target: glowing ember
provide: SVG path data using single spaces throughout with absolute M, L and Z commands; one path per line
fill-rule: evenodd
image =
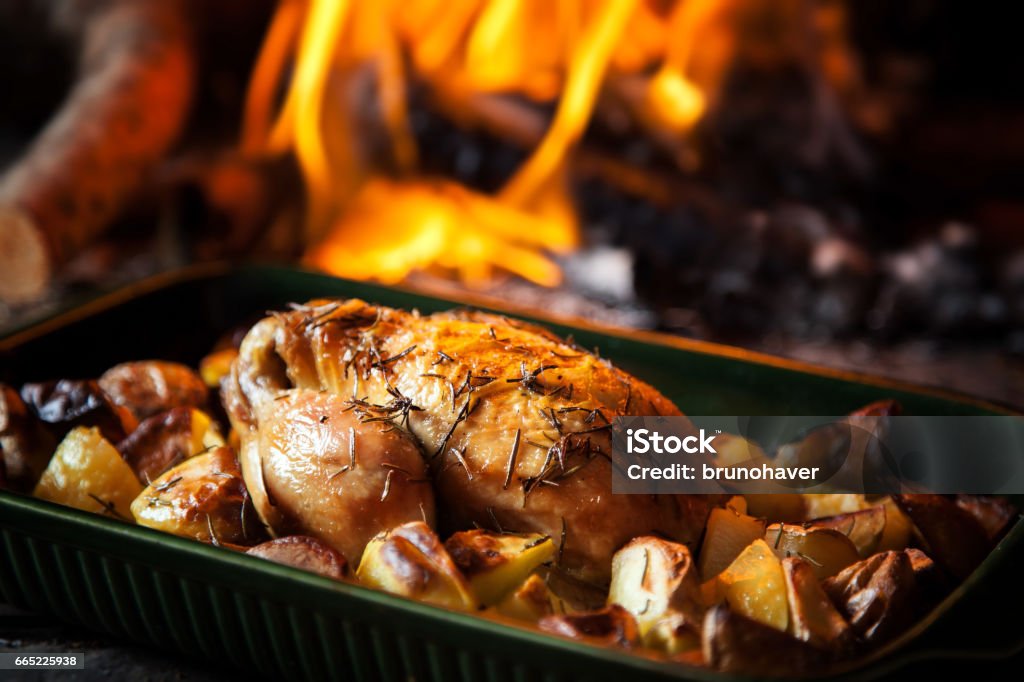
M 676 136 L 685 134 L 705 111 L 715 60 L 703 48 L 697 56 L 697 34 L 718 16 L 730 0 L 690 0 L 673 4 L 619 0 L 489 0 L 383 0 L 366 4 L 341 0 L 282 0 L 270 28 L 250 85 L 242 141 L 243 151 L 250 155 L 294 153 L 308 186 L 306 228 L 310 263 L 340 275 L 394 282 L 419 269 L 448 270 L 471 284 L 486 282 L 497 267 L 544 285 L 558 284 L 561 271 L 546 254 L 572 250 L 578 243 L 577 217 L 568 191 L 566 162 L 589 122 L 600 91 L 610 77 L 626 74 L 640 78 L 646 91 L 639 104 L 644 122 Z M 412 65 L 413 76 L 439 93 L 512 93 L 540 102 L 559 101 L 551 126 L 529 158 L 500 191 L 491 197 L 448 182 L 415 177 L 417 149 L 407 121 L 405 63 Z M 364 147 L 365 132 L 356 126 L 358 93 L 366 93 L 367 74 L 371 75 L 377 110 L 390 144 L 389 175 Z M 288 89 L 278 109 L 276 92 L 289 73 Z M 694 81 L 693 69 L 705 77 Z

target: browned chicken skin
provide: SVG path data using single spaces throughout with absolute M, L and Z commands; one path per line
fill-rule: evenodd
M 615 495 L 611 491 L 611 418 L 621 415 L 681 415 L 678 409 L 655 389 L 543 329 L 498 316 L 469 312 L 451 312 L 425 316 L 371 305 L 359 300 L 317 300 L 260 321 L 245 338 L 225 393 L 230 416 L 243 441 L 244 461 L 261 459 L 266 473 L 269 453 L 263 440 L 267 407 L 286 390 L 323 391 L 335 397 L 330 418 L 347 413 L 363 428 L 393 428 L 412 434 L 430 468 L 444 530 L 485 527 L 546 533 L 559 541 L 561 567 L 586 580 L 606 582 L 613 552 L 635 536 L 656 533 L 688 544 L 698 540 L 710 506 L 708 498 L 678 495 Z M 321 482 L 307 486 L 303 494 L 328 493 Z M 301 458 L 307 449 L 295 442 L 290 457 Z M 419 508 L 403 510 L 408 518 L 421 518 Z

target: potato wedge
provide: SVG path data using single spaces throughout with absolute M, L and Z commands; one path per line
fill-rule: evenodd
M 420 520 L 403 524 L 372 538 L 365 548 L 356 573 L 358 581 L 367 586 L 428 603 L 456 609 L 472 610 L 477 608 L 478 603 L 465 577 L 459 572 L 444 546 L 430 527 Z
M 822 588 L 810 565 L 804 560 L 794 557 L 782 560 L 782 566 L 785 577 L 790 616 L 789 623 L 789 632 L 795 637 L 821 649 L 839 652 L 849 652 L 854 646 L 855 638 L 850 627 L 836 609 Z
M 700 638 L 702 621 L 692 622 L 680 613 L 668 613 L 653 623 L 642 637 L 642 643 L 644 647 L 675 657 L 680 655 L 699 651 L 701 646 Z
M 139 525 L 212 544 L 251 545 L 267 538 L 250 504 L 235 453 L 227 447 L 218 447 L 211 451 L 188 459 L 159 476 L 139 494 L 131 505 L 131 512 Z
M 208 400 L 208 390 L 200 376 L 191 368 L 178 363 L 155 360 L 147 360 L 122 363 L 106 371 L 98 380 L 98 384 L 115 403 L 128 409 L 137 419 L 141 420 L 176 407 L 190 407 L 205 408 Z
M 131 503 L 143 488 L 134 473 L 117 451 L 101 434 L 98 428 L 76 427 L 70 431 L 60 444 L 43 473 L 33 493 L 36 497 L 84 510 L 108 515 L 124 520 L 132 520 Z
M 886 516 L 886 521 L 879 544 L 876 548 L 877 553 L 891 550 L 901 551 L 909 546 L 914 532 L 913 523 L 895 502 L 891 496 L 887 496 L 880 506 L 884 509 Z
M 1006 498 L 997 496 L 989 496 L 967 495 L 956 495 L 955 502 L 958 507 L 975 519 L 982 528 L 990 544 L 994 545 L 1002 536 L 1019 516 L 1019 512 Z
M 535 624 L 542 617 L 553 614 L 564 614 L 569 611 L 564 602 L 551 591 L 542 577 L 537 574 L 531 574 L 520 586 L 509 594 L 494 607 L 494 611 L 503 616 Z
M 626 648 L 634 648 L 640 644 L 639 630 L 633 615 L 616 603 L 599 610 L 584 613 L 547 616 L 539 620 L 538 627 L 543 631 L 574 639 L 582 639 L 596 644 Z
M 477 598 L 485 606 L 490 606 L 498 603 L 518 587 L 540 565 L 551 560 L 556 552 L 555 544 L 550 537 L 539 534 L 501 534 L 481 529 L 476 529 L 455 533 L 445 543 L 445 547 L 457 567 L 467 579 Z
M 869 506 L 863 494 L 808 494 L 803 496 L 805 505 L 806 520 L 815 520 L 821 518 L 828 518 L 843 514 L 851 513 L 865 509 Z
M 724 505 L 726 509 L 728 509 L 738 514 L 746 515 L 748 511 L 748 506 L 745 497 L 741 495 L 736 495 L 729 498 Z
M 231 364 L 238 355 L 238 350 L 232 347 L 213 351 L 202 359 L 199 366 L 199 373 L 206 386 L 211 389 L 219 388 L 221 380 L 230 373 Z
M 170 468 L 195 455 L 225 444 L 216 424 L 207 414 L 195 408 L 179 407 L 146 419 L 126 438 L 116 446 L 142 483 L 153 480 Z
M 735 612 L 784 632 L 788 626 L 788 608 L 785 581 L 780 559 L 764 540 L 757 539 L 752 543 L 717 577 L 705 584 L 710 586 L 704 593 L 710 596 L 713 603 L 724 599 Z
M 753 494 L 745 496 L 748 509 L 747 513 L 751 516 L 765 519 L 770 522 L 799 522 L 807 519 L 805 498 L 810 496 L 793 493 L 789 494 Z
M 822 587 L 840 613 L 846 618 L 854 632 L 866 643 L 879 644 L 889 640 L 901 633 L 912 623 L 919 609 L 918 595 L 915 589 L 915 578 L 910 559 L 905 552 L 887 551 L 858 562 L 848 567 L 835 576 L 823 581 Z
M 812 646 L 781 631 L 731 610 L 723 604 L 708 610 L 702 628 L 702 648 L 704 661 L 711 667 L 721 672 L 742 674 L 758 678 L 824 674 L 833 659 L 833 654 Z
M 62 380 L 51 382 L 24 384 L 20 396 L 32 414 L 41 421 L 56 438 L 62 439 L 69 430 L 77 426 L 97 427 L 104 438 L 113 443 L 119 442 L 138 425 L 137 419 L 126 409 L 116 404 L 95 381 Z
M 630 611 L 636 619 L 641 636 L 645 636 L 654 623 L 670 614 L 678 614 L 689 624 L 696 626 L 702 621 L 704 609 L 695 565 L 686 546 L 656 537 L 648 536 L 637 538 L 628 543 L 614 555 L 612 563 L 612 578 L 607 602 L 617 604 Z M 715 510 L 733 514 L 729 510 Z
M 841 532 L 851 540 L 861 558 L 866 558 L 876 552 L 884 533 L 887 515 L 884 507 L 878 506 L 862 510 L 814 520 L 804 524 L 809 528 L 828 528 Z
M 562 602 L 566 610 L 573 612 L 596 611 L 606 605 L 607 593 L 607 587 L 583 580 L 553 564 L 540 567 L 537 571 L 553 594 Z
M 981 525 L 969 514 L 948 498 L 938 495 L 916 494 L 893 495 L 896 503 L 911 520 L 925 541 L 928 555 L 940 566 L 960 580 L 967 578 L 988 554 L 990 544 Z
M 826 528 L 806 528 L 800 525 L 784 524 L 770 524 L 765 533 L 765 540 L 780 559 L 792 556 L 798 556 L 811 564 L 819 580 L 829 577 L 860 560 L 858 552 L 852 541 L 841 532 Z
M 348 565 L 344 556 L 321 541 L 307 536 L 287 536 L 262 543 L 246 550 L 246 554 L 311 572 L 337 580 L 342 580 L 348 575 Z
M 763 519 L 736 513 L 730 509 L 716 508 L 710 512 L 699 557 L 700 576 L 705 580 L 715 577 L 731 564 L 740 553 L 755 540 L 764 537 L 766 524 Z

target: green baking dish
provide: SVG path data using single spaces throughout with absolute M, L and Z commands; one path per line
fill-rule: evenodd
M 294 679 L 446 680 L 738 679 L 710 671 L 595 647 L 424 605 L 87 513 L 0 491 L 0 600 L 121 637 L 236 666 L 270 677 Z M 0 379 L 10 382 L 93 375 L 123 360 L 159 357 L 195 364 L 222 331 L 289 302 L 320 296 L 358 297 L 386 305 L 432 311 L 459 304 L 403 290 L 342 280 L 294 269 L 253 266 L 233 268 L 216 264 L 158 277 L 103 297 L 0 339 Z M 686 412 L 709 414 L 840 414 L 883 396 L 900 399 L 910 413 L 938 415 L 1006 413 L 997 406 L 961 396 L 812 367 L 724 347 L 646 333 L 625 333 L 538 319 L 561 334 L 569 334 L 659 388 Z M 1019 521 L 977 572 L 909 633 L 841 676 L 867 679 L 894 673 L 925 674 L 1005 660 L 1024 651 L 1024 627 L 1017 616 L 1000 618 L 1007 607 L 1024 606 L 1024 589 L 1015 573 L 1024 560 L 1024 525 Z

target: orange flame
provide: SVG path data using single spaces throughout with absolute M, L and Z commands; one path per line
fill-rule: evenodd
M 626 0 L 378 0 L 366 4 L 347 0 L 282 0 L 272 21 L 248 92 L 241 146 L 247 155 L 294 153 L 307 186 L 306 229 L 309 262 L 339 275 L 396 282 L 415 269 L 450 269 L 471 285 L 486 282 L 497 267 L 544 285 L 558 284 L 562 273 L 547 253 L 564 253 L 579 245 L 577 217 L 568 188 L 566 163 L 587 126 L 607 78 L 632 73 L 646 79 L 641 115 L 664 130 L 683 136 L 703 114 L 713 84 L 690 79 L 699 32 L 729 0 L 691 0 L 675 3 L 670 12 L 658 11 L 657 3 Z M 515 93 L 537 101 L 559 100 L 551 125 L 534 151 L 503 188 L 491 197 L 448 182 L 415 178 L 417 151 L 406 111 L 406 54 L 415 77 L 440 91 L 470 93 Z M 373 76 L 377 110 L 391 145 L 392 165 L 399 177 L 388 177 L 362 147 L 355 104 L 368 72 Z M 276 94 L 290 65 L 291 79 L 275 119 Z

